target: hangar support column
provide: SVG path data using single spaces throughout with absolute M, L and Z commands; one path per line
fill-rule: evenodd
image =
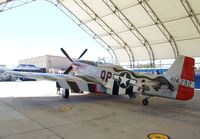
M 180 0 L 180 1 L 182 4 L 187 13 L 189 18 L 190 18 L 192 22 L 199 34 L 200 34 L 200 23 L 192 8 L 187 0 Z

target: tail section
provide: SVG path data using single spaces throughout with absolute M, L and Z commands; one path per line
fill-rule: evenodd
M 195 76 L 194 69 L 194 63 L 195 63 L 193 58 L 184 56 L 179 56 L 175 61 L 171 67 L 167 72 L 165 75 L 165 76 L 168 80 L 176 89 L 177 90 L 176 99 L 181 100 L 188 100 L 192 98 L 194 94 L 194 80 Z

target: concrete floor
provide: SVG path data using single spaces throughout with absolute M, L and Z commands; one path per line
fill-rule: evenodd
M 148 139 L 147 135 L 151 133 L 164 133 L 171 137 L 171 139 L 200 139 L 200 91 L 197 91 L 194 98 L 190 101 L 185 102 L 159 98 L 151 98 L 149 106 L 143 106 L 141 103 L 141 99 L 136 99 L 132 100 L 125 97 L 118 96 L 96 95 L 89 94 L 83 95 L 72 95 L 68 101 L 55 94 L 55 83 L 51 82 L 37 81 L 39 82 L 10 82 L 0 83 L 0 139 L 58 139 L 62 138 L 73 139 L 133 139 Z

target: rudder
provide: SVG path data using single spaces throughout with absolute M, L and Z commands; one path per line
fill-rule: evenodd
M 165 76 L 168 80 L 176 89 L 177 90 L 176 99 L 181 100 L 188 100 L 192 98 L 194 94 L 194 80 L 195 76 L 194 69 L 194 64 L 195 62 L 193 58 L 184 56 L 179 56 L 175 61 L 171 67 L 167 72 L 165 75 Z

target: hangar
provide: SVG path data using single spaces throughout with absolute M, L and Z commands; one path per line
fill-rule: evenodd
M 162 0 L 105 0 L 98 1 L 90 0 L 45 0 L 57 6 L 61 10 L 79 26 L 85 31 L 103 47 L 108 51 L 116 63 L 124 64 L 128 64 L 131 68 L 135 65 L 135 61 L 148 61 L 154 67 L 156 60 L 165 59 L 173 59 L 180 55 L 185 55 L 193 57 L 200 57 L 200 17 L 200 9 L 198 0 L 170 0 L 166 1 Z M 0 11 L 2 12 L 34 1 L 36 0 L 0 0 Z

